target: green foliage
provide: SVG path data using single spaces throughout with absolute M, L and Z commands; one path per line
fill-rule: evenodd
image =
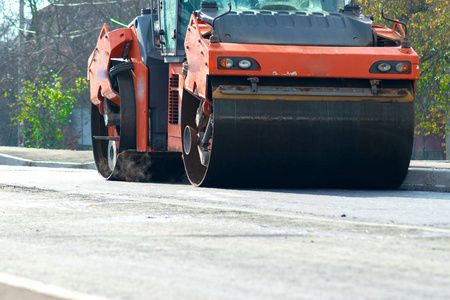
M 450 15 L 450 6 L 447 0 L 363 0 L 359 2 L 366 15 L 375 15 L 374 23 L 391 27 L 392 23 L 384 21 L 381 17 L 381 9 L 383 8 L 386 16 L 406 22 L 408 26 L 408 33 L 411 37 L 414 48 L 420 57 L 421 79 L 417 82 L 416 99 L 416 115 L 418 126 L 416 130 L 425 134 L 436 133 L 442 135 L 448 130 L 448 118 L 450 110 L 450 23 L 447 19 Z
M 69 118 L 72 112 L 73 106 L 76 101 L 74 94 L 80 94 L 87 86 L 87 81 L 83 78 L 77 78 L 75 82 L 75 87 L 63 86 L 62 78 L 50 72 L 49 76 L 41 79 L 36 78 L 34 81 L 23 81 L 20 94 L 16 96 L 16 101 L 12 105 L 13 109 L 14 107 L 12 120 L 13 124 L 19 126 L 19 130 L 24 135 L 24 146 L 42 148 L 61 148 L 63 144 L 64 133 L 68 130 Z

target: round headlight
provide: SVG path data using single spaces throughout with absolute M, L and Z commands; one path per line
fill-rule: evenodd
M 232 60 L 228 58 L 224 59 L 223 58 L 220 62 L 220 66 L 224 68 L 227 68 L 228 69 L 233 67 L 234 65 L 234 64 L 233 60 Z
M 408 65 L 404 63 L 398 63 L 397 65 L 396 63 L 395 70 L 398 72 L 403 73 L 407 71 L 408 71 Z
M 388 63 L 380 63 L 377 67 L 380 72 L 387 72 L 391 69 L 391 65 Z
M 245 69 L 247 69 L 251 67 L 251 62 L 249 60 L 245 59 L 241 60 L 240 60 L 238 64 L 240 68 Z

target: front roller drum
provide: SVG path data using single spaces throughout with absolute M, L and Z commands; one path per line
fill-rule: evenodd
M 189 152 L 184 151 L 183 156 L 188 179 L 196 186 L 231 187 L 297 187 L 360 188 L 396 188 L 403 182 L 408 169 L 413 143 L 414 115 L 413 102 L 341 101 L 315 101 L 214 99 L 214 108 L 212 137 L 209 142 L 210 162 L 202 165 L 200 147 L 191 147 Z M 182 114 L 182 126 L 196 128 L 195 119 L 195 110 L 200 104 L 192 99 L 191 103 L 183 103 Z M 198 136 L 204 133 L 199 129 Z

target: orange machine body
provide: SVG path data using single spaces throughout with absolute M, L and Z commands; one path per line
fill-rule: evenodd
M 183 89 L 208 101 L 207 79 L 211 75 L 236 76 L 274 77 L 354 78 L 372 80 L 394 79 L 415 80 L 419 79 L 419 64 L 418 55 L 411 49 L 404 49 L 400 46 L 396 47 L 334 47 L 296 46 L 219 43 L 211 44 L 209 39 L 203 37 L 201 33 L 207 31 L 211 26 L 200 21 L 193 15 L 188 28 L 185 43 L 186 56 L 189 62 L 189 74 L 186 79 L 182 72 L 182 63 L 174 63 L 170 64 L 170 74 L 179 75 L 180 81 L 176 88 L 178 99 L 178 110 L 181 109 Z M 111 58 L 120 58 L 126 43 L 131 42 L 129 56 L 134 66 L 133 75 L 136 93 L 137 151 L 153 151 L 148 146 L 148 94 L 147 89 L 148 81 L 147 68 L 141 60 L 134 27 L 109 32 L 105 24 L 99 37 L 97 46 L 89 59 L 88 68 L 88 75 L 91 82 L 91 100 L 102 112 L 102 105 L 105 97 L 120 105 L 120 96 L 112 87 L 108 75 L 109 65 Z M 218 57 L 246 57 L 250 55 L 260 64 L 258 70 L 227 70 L 218 68 Z M 408 73 L 395 74 L 387 73 L 370 73 L 369 69 L 376 61 L 388 61 L 411 62 L 411 67 Z M 181 128 L 179 124 L 168 124 L 168 150 L 180 152 L 182 148 L 181 143 Z M 396 31 L 377 26 L 373 26 L 375 30 L 387 36 L 401 38 Z
M 185 88 L 192 93 L 196 88 L 199 96 L 205 99 L 207 94 L 207 75 L 274 77 L 282 77 L 347 78 L 375 80 L 389 79 L 406 80 L 419 80 L 419 61 L 417 53 L 412 49 L 406 50 L 400 47 L 326 47 L 304 46 L 261 45 L 249 44 L 245 45 L 228 43 L 211 44 L 209 39 L 202 38 L 202 31 L 205 31 L 204 27 L 211 27 L 207 24 L 199 23 L 196 18 L 192 16 L 186 37 L 186 53 L 189 63 L 189 75 L 185 83 Z M 261 68 L 257 70 L 234 70 L 218 69 L 218 57 L 249 57 L 255 58 Z M 371 66 L 378 61 L 388 61 L 411 62 L 410 72 L 401 74 L 383 73 L 370 73 Z M 390 29 L 374 26 L 376 30 L 399 39 L 401 37 Z
M 223 175 L 231 182 L 235 176 L 234 170 L 244 170 L 248 160 L 227 156 L 246 142 L 252 143 L 254 136 L 262 136 L 273 129 L 269 136 L 282 135 L 296 137 L 303 134 L 306 140 L 328 131 L 332 122 L 340 122 L 342 131 L 348 126 L 358 139 L 365 135 L 361 132 L 371 132 L 375 119 L 384 126 L 385 137 L 376 137 L 379 145 L 391 143 L 392 139 L 387 137 L 391 127 L 399 127 L 395 136 L 406 136 L 400 155 L 402 162 L 391 169 L 400 170 L 392 185 L 398 185 L 406 174 L 413 128 L 413 105 L 415 90 L 415 81 L 419 79 L 419 57 L 408 42 L 402 26 L 395 22 L 391 29 L 371 24 L 370 19 L 348 11 L 356 8 L 346 6 L 346 10 L 328 14 L 311 13 L 311 20 L 317 17 L 326 22 L 330 16 L 344 22 L 361 22 L 365 25 L 363 38 L 359 39 L 356 33 L 336 46 L 330 45 L 325 37 L 317 44 L 289 40 L 290 34 L 285 33 L 288 27 L 281 27 L 284 40 L 265 43 L 264 36 L 254 43 L 238 42 L 224 42 L 228 33 L 223 26 L 233 18 L 223 18 L 227 13 L 244 16 L 248 12 L 226 12 L 208 17 L 214 2 L 205 2 L 199 10 L 192 13 L 188 22 L 180 19 L 182 12 L 177 9 L 177 20 L 166 20 L 174 16 L 156 14 L 151 9 L 131 23 L 130 27 L 109 31 L 105 23 L 100 33 L 96 47 L 88 61 L 91 102 L 99 110 L 92 118 L 96 131 L 94 153 L 98 152 L 97 167 L 105 178 L 124 178 L 115 175 L 123 171 L 124 162 L 119 169 L 115 167 L 118 150 L 163 160 L 170 154 L 178 160 L 182 157 L 188 179 L 195 185 L 220 186 Z M 378 164 L 395 160 L 395 153 L 381 149 L 387 154 L 380 159 L 373 154 L 368 146 L 362 150 L 354 142 L 346 142 L 352 154 L 345 159 L 352 161 L 352 155 L 369 159 L 380 179 L 392 170 L 375 168 Z M 132 79 L 128 85 L 134 88 L 134 96 L 129 98 L 120 92 L 112 77 L 114 67 L 121 64 L 132 69 L 126 70 Z M 256 115 L 257 125 L 251 134 L 239 129 L 255 125 L 238 111 L 237 105 Z M 283 149 L 290 141 L 277 137 L 274 143 L 284 144 L 267 156 L 275 166 L 278 162 L 273 156 L 284 156 Z M 123 148 L 122 123 L 110 120 L 126 115 L 127 136 L 132 135 Z M 227 58 L 234 62 L 250 59 L 251 67 L 227 67 Z M 355 163 L 353 172 L 371 180 L 371 173 Z M 271 31 L 270 24 L 266 22 L 264 31 L 248 25 L 247 39 L 253 33 Z M 333 115 L 327 125 L 317 120 L 321 110 Z M 255 149 L 272 147 L 271 140 L 255 141 Z M 297 161 L 297 152 L 292 150 L 289 157 L 302 169 L 309 163 Z M 217 18 L 223 22 L 216 28 L 222 28 L 221 38 L 215 37 L 214 22 Z M 281 130 L 274 129 L 268 122 L 277 122 L 284 117 Z M 278 100 L 281 106 L 297 111 L 281 117 L 277 115 L 287 113 L 282 107 L 278 112 Z M 364 124 L 347 125 L 347 120 L 355 120 L 361 117 Z M 253 19 L 268 13 L 258 9 L 257 13 L 248 13 Z M 289 12 L 273 12 L 272 21 L 277 17 L 281 18 Z M 121 102 L 134 104 L 125 109 L 133 112 L 123 113 Z M 323 148 L 329 149 L 334 146 L 323 137 Z M 251 158 L 252 154 L 244 148 L 237 155 L 246 155 Z M 374 114 L 367 118 L 357 115 L 357 111 Z M 390 179 L 386 179 L 377 186 L 390 186 Z M 352 177 L 349 170 L 348 182 L 358 179 L 359 175 Z M 308 148 L 304 153 L 305 157 L 316 151 Z M 262 167 L 262 174 L 273 176 Z M 328 152 L 321 150 L 322 156 L 327 158 Z M 216 150 L 211 149 L 216 136 Z M 328 179 L 331 183 L 336 175 L 330 175 Z M 171 10 L 163 5 L 158 10 Z M 297 173 L 293 173 L 285 178 L 294 178 Z M 303 18 L 309 18 L 307 13 L 301 12 Z M 109 169 L 102 167 L 105 163 L 110 164 Z M 175 27 L 165 28 L 171 22 Z M 322 29 L 319 25 L 316 29 L 319 34 Z M 384 112 L 398 110 L 390 115 Z M 155 81 L 155 76 L 165 79 Z M 329 173 L 339 173 L 339 168 Z M 361 138 L 361 146 L 367 143 Z M 299 141 L 292 144 L 301 147 Z M 317 172 L 312 167 L 310 173 Z M 230 24 L 227 30 L 234 29 Z

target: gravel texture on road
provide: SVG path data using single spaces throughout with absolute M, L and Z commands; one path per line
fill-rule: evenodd
M 113 299 L 365 299 L 450 299 L 450 197 L 445 193 L 399 191 L 297 190 L 245 190 L 201 189 L 186 185 L 110 182 L 102 180 L 94 171 L 16 167 L 1 167 L 0 196 L 0 248 L 2 252 L 0 267 L 4 272 L 72 290 Z

